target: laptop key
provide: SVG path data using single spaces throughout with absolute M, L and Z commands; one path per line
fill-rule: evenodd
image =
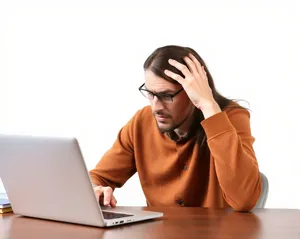
M 112 212 L 102 211 L 102 212 L 104 219 L 114 219 L 126 217 L 130 217 L 134 215 L 127 214 L 117 213 Z

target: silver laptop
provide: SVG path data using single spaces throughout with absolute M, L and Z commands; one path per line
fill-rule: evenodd
M 0 176 L 12 206 L 14 213 L 25 216 L 59 221 L 101 227 L 113 226 L 123 224 L 161 217 L 164 214 L 157 212 L 145 211 L 123 207 L 110 208 L 110 207 L 101 208 L 95 196 L 90 178 L 76 138 L 10 135 L 0 135 Z

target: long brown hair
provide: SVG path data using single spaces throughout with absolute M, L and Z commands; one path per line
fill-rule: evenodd
M 171 58 L 187 66 L 188 67 L 184 60 L 184 57 L 189 55 L 190 52 L 196 58 L 204 68 L 204 69 L 207 74 L 208 82 L 215 100 L 218 104 L 222 111 L 227 107 L 238 107 L 244 108 L 236 104 L 232 104 L 234 101 L 223 96 L 217 91 L 212 77 L 204 61 L 196 51 L 191 48 L 174 45 L 168 45 L 156 49 L 146 60 L 144 64 L 144 70 L 150 70 L 156 75 L 174 84 L 180 84 L 171 78 L 164 74 L 164 70 L 167 69 L 175 73 L 180 75 L 184 78 L 183 74 L 176 68 L 170 65 L 167 61 Z M 193 131 L 197 134 L 200 145 L 206 142 L 206 136 L 203 129 L 199 123 L 204 119 L 204 117 L 201 110 L 198 110 L 196 116 L 197 120 Z

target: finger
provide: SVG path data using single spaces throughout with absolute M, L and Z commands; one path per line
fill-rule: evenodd
M 207 74 L 204 68 L 204 66 L 201 67 L 201 72 L 199 73 L 203 78 L 204 79 L 208 81 Z
M 110 202 L 111 207 L 116 207 L 117 201 L 113 195 L 112 197 L 111 204 Z
M 186 56 L 185 58 L 184 56 L 184 60 L 187 64 L 190 70 L 190 71 L 193 75 L 195 74 L 199 74 L 199 73 L 195 64 L 190 58 Z
M 103 190 L 101 189 L 94 189 L 95 194 L 98 201 L 101 206 L 103 203 Z
M 187 67 L 188 66 L 186 66 L 175 60 L 171 59 L 168 60 L 169 64 L 173 66 L 182 72 L 182 74 L 186 77 L 190 75 L 191 75 L 191 73 Z
M 197 59 L 193 54 L 189 53 L 189 57 L 194 63 L 197 69 L 198 73 L 201 73 L 202 71 L 202 67 L 200 63 Z
M 171 71 L 167 70 L 165 70 L 164 73 L 171 78 L 175 80 L 179 83 L 182 84 L 183 82 L 183 78 L 179 75 Z
M 108 187 L 106 187 L 103 189 L 104 199 L 104 204 L 105 206 L 109 206 L 112 199 L 112 188 Z
M 202 66 L 202 71 L 205 75 L 206 77 L 207 75 L 207 74 L 204 68 L 204 66 Z
M 204 66 L 202 66 L 200 62 L 199 62 L 195 56 L 190 53 L 189 52 L 189 56 L 192 60 L 196 66 L 197 69 L 200 76 L 201 75 L 204 79 L 208 80 L 206 70 L 205 72 Z
M 98 199 L 99 199 L 102 193 L 102 190 L 97 187 L 98 188 L 94 188 L 94 192 L 97 198 Z

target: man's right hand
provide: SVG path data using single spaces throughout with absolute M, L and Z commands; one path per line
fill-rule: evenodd
M 111 187 L 95 186 L 93 188 L 96 196 L 101 206 L 102 205 L 107 206 L 116 207 L 117 201 L 113 195 L 113 191 Z

